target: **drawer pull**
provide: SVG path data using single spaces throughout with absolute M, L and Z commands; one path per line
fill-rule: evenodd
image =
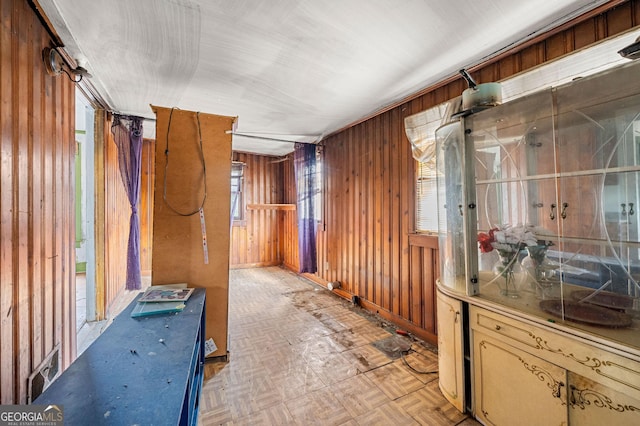
M 499 325 L 495 325 L 495 330 L 501 330 L 501 326 Z
M 563 382 L 559 382 L 557 386 L 555 393 L 554 391 L 554 395 L 556 398 L 560 398 L 561 396 L 561 389 L 564 385 L 564 383 Z

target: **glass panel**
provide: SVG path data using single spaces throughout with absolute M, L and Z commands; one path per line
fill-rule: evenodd
M 476 178 L 481 181 L 486 180 L 518 180 L 547 175 L 553 175 L 555 171 L 555 160 L 551 90 L 546 90 L 490 109 L 467 118 L 466 125 L 471 131 L 477 153 L 476 170 Z
M 562 292 L 564 306 L 559 315 L 569 325 L 587 330 L 638 347 L 640 343 L 629 328 L 632 318 L 640 316 L 640 273 L 637 208 L 640 192 L 640 81 L 637 77 L 640 72 L 640 63 L 633 63 L 598 75 L 579 80 L 557 89 L 557 135 L 559 180 L 558 219 L 562 237 L 558 247 L 557 258 L 561 262 Z
M 436 132 L 436 160 L 438 191 L 438 212 L 440 267 L 441 272 L 440 279 L 442 285 L 462 293 L 466 291 L 465 269 L 464 228 L 462 209 L 464 204 L 463 195 L 463 164 L 463 146 L 464 140 L 459 122 L 454 122 L 441 127 Z
M 493 298 L 503 303 L 508 303 L 526 293 L 532 296 L 542 292 L 533 278 L 527 274 L 521 264 L 527 256 L 526 245 L 539 247 L 536 255 L 545 254 L 551 244 L 556 245 L 557 223 L 549 218 L 550 208 L 556 204 L 555 157 L 551 90 L 547 90 L 474 115 L 466 119 L 475 148 L 475 165 L 478 239 L 479 243 L 478 257 L 480 274 L 480 291 L 483 296 Z M 554 268 L 549 267 L 543 277 L 548 288 L 552 279 L 558 285 L 560 280 L 554 273 Z

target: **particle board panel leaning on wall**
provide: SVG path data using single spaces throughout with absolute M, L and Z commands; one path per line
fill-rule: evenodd
M 235 118 L 161 107 L 151 106 L 156 115 L 156 168 L 154 197 L 152 263 L 152 285 L 182 282 L 187 282 L 189 287 L 206 288 L 206 338 L 213 338 L 218 348 L 210 357 L 227 356 L 230 212 L 231 135 L 226 132 L 232 129 Z M 202 153 L 206 170 L 206 198 L 203 208 L 206 230 L 209 263 L 205 263 L 200 215 L 197 211 L 201 205 L 205 192 L 205 186 L 200 147 L 200 134 L 202 141 Z

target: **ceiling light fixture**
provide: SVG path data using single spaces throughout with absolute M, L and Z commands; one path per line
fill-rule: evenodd
M 59 75 L 63 72 L 67 75 L 70 80 L 76 83 L 80 82 L 85 77 L 91 78 L 91 74 L 82 66 L 76 66 L 74 69 L 60 52 L 59 52 L 57 47 L 52 48 L 48 47 L 43 50 L 43 59 L 47 73 L 53 76 Z

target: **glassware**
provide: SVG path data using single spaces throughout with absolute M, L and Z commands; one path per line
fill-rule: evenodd
M 526 246 L 527 256 L 522 260 L 521 264 L 528 277 L 528 280 L 539 298 L 544 299 L 550 294 L 554 283 L 558 281 L 554 279 L 557 265 L 548 259 L 546 255 L 548 247 L 547 245 Z
M 519 251 L 508 251 L 498 250 L 499 259 L 495 264 L 492 271 L 501 278 L 496 281 L 500 289 L 500 294 L 506 297 L 515 298 L 520 298 L 520 291 L 525 275 L 522 267 L 518 259 Z

